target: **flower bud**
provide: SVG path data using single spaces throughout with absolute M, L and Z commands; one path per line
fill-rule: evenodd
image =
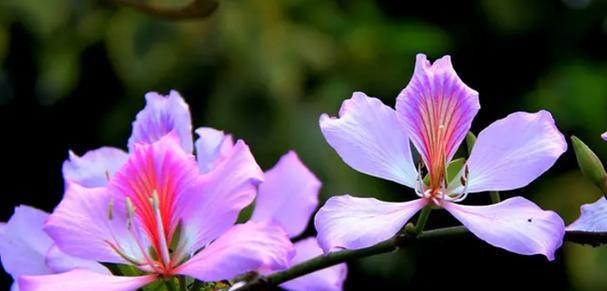
M 602 191 L 604 195 L 607 194 L 607 174 L 600 160 L 592 150 L 585 144 L 581 140 L 574 136 L 571 137 L 573 147 L 575 152 L 577 161 L 580 169 L 582 173 L 596 185 Z

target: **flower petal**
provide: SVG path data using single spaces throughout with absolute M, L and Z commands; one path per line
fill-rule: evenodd
M 46 254 L 53 244 L 52 240 L 42 229 L 45 221 L 48 217 L 48 213 L 28 206 L 18 206 L 8 222 L 0 227 L 0 255 L 4 270 L 15 278 L 22 275 L 30 275 L 49 274 L 54 271 L 45 264 L 45 258 Z
M 597 232 L 607 232 L 607 201 L 605 197 L 601 197 L 600 199 L 593 203 L 589 204 L 585 204 L 581 206 L 581 213 L 580 217 L 566 228 L 569 231 Z
M 417 172 L 412 160 L 408 137 L 403 129 L 398 123 L 395 111 L 382 103 L 379 99 L 369 97 L 361 92 L 355 92 L 350 99 L 344 101 L 339 112 L 339 118 L 330 117 L 324 113 L 320 118 L 320 128 L 326 140 L 336 151 L 346 164 L 356 170 L 366 174 L 396 182 L 414 188 L 417 177 Z
M 481 239 L 494 246 L 502 248 L 515 253 L 524 255 L 543 254 L 550 260 L 554 260 L 554 253 L 561 246 L 565 232 L 564 224 L 561 218 L 553 211 L 544 211 L 532 202 L 521 197 L 514 197 L 496 204 L 484 206 L 464 206 L 449 202 L 444 202 L 443 207 L 463 224 L 474 234 Z
M 517 112 L 510 114 L 506 118 L 496 121 L 480 132 L 467 163 L 469 169 L 468 186 L 468 191 L 472 193 L 493 190 L 498 191 L 511 190 L 524 187 L 550 168 L 567 148 L 567 144 L 563 136 L 556 127 L 553 119 L 550 113 L 546 111 L 540 111 L 536 113 Z
M 115 174 L 125 162 L 128 156 L 127 153 L 119 149 L 110 147 L 103 147 L 96 150 L 89 151 L 80 157 L 70 151 L 68 160 L 63 163 L 63 174 L 65 181 L 75 182 L 83 186 L 91 188 L 94 187 L 102 187 L 106 185 L 110 177 Z
M 318 204 L 318 195 L 321 185 L 320 181 L 316 177 L 300 160 L 295 152 L 291 151 L 281 157 L 281 158 L 274 167 L 266 172 L 264 176 L 265 181 L 260 185 L 253 214 L 251 218 L 252 221 L 274 221 L 282 225 L 289 235 L 293 237 L 300 235 L 305 229 L 312 215 Z
M 239 140 L 227 156 L 210 172 L 198 178 L 197 182 L 184 195 L 183 211 L 184 227 L 183 232 L 188 239 L 189 247 L 195 250 L 204 246 L 226 231 L 236 222 L 239 212 L 254 200 L 258 185 L 263 181 L 263 172 L 257 164 L 247 145 L 243 141 Z
M 171 90 L 168 96 L 163 96 L 155 92 L 150 92 L 145 95 L 146 101 L 146 105 L 144 109 L 137 114 L 136 119 L 133 123 L 133 132 L 128 142 L 128 146 L 130 150 L 134 149 L 135 144 L 139 143 L 150 144 L 158 140 L 173 130 L 179 136 L 180 144 L 186 152 L 191 153 L 193 149 L 191 120 L 189 108 L 183 99 L 177 91 Z
M 55 242 L 60 249 L 66 253 L 80 258 L 102 262 L 119 263 L 127 263 L 127 261 L 114 251 L 109 243 L 110 242 L 120 246 L 126 254 L 133 258 L 143 259 L 132 236 L 127 230 L 125 211 L 121 211 L 122 207 L 113 207 L 112 197 L 105 188 L 86 188 L 76 183 L 68 182 L 67 188 L 62 200 L 48 219 L 44 229 Z
M 23 276 L 19 278 L 19 287 L 21 291 L 38 291 L 51 290 L 74 291 L 88 290 L 111 291 L 131 291 L 142 287 L 156 280 L 156 275 L 139 276 L 133 277 L 117 276 L 106 274 L 102 274 L 80 269 L 72 271 L 54 275 L 32 276 Z
M 199 172 L 193 155 L 184 151 L 179 144 L 179 137 L 172 131 L 152 144 L 137 144 L 132 151 L 125 165 L 117 172 L 108 185 L 108 191 L 112 196 L 115 205 L 124 210 L 127 203 L 132 203 L 135 210 L 137 221 L 154 245 L 155 249 L 159 250 L 164 249 L 161 245 L 163 241 L 162 237 L 171 238 L 180 221 L 187 225 L 186 217 L 192 215 L 187 212 L 192 207 L 188 205 L 199 201 L 190 195 L 190 188 L 195 187 Z M 150 199 L 153 199 L 154 193 L 158 197 L 159 213 L 164 233 L 159 232 L 158 219 Z M 127 197 L 130 202 L 126 201 Z
M 411 217 L 428 203 L 426 199 L 419 199 L 403 203 L 385 202 L 372 198 L 359 198 L 348 195 L 331 197 L 315 216 L 315 225 L 318 232 L 318 243 L 325 252 L 343 248 L 348 249 L 358 249 L 368 247 L 391 237 L 399 231 Z
M 218 164 L 227 157 L 234 145 L 234 143 L 231 135 L 226 134 L 222 131 L 207 127 L 202 127 L 195 130 L 195 131 L 199 136 L 195 143 L 197 159 L 201 173 L 206 173 L 210 171 Z
M 602 139 L 607 141 L 607 132 L 606 132 L 602 134 L 601 133 L 601 137 Z
M 248 222 L 244 224 L 235 225 L 208 246 L 177 268 L 176 273 L 191 276 L 203 281 L 216 281 L 230 279 L 240 274 L 259 269 L 275 269 L 286 268 L 293 255 L 293 247 L 287 235 L 281 227 L 275 224 Z
M 460 144 L 469 130 L 473 119 L 480 108 L 478 93 L 463 83 L 454 70 L 449 56 L 445 56 L 431 64 L 424 54 L 418 54 L 414 74 L 406 88 L 402 90 L 397 99 L 396 108 L 400 122 L 406 129 L 413 143 L 424 160 L 429 169 L 436 167 L 441 167 L 452 158 Z
M 112 274 L 106 267 L 101 264 L 91 260 L 87 260 L 72 256 L 67 254 L 62 251 L 55 245 L 53 245 L 46 254 L 45 261 L 48 267 L 53 270 L 53 273 L 60 273 L 70 271 L 76 269 L 84 269 L 103 274 Z
M 305 290 L 310 291 L 341 291 L 344 280 L 345 281 L 347 274 L 347 265 L 344 263 L 317 271 L 312 273 L 289 281 L 280 285 L 280 287 L 293 291 Z M 322 250 L 318 245 L 315 238 L 311 237 L 294 244 L 296 252 L 291 264 L 295 265 L 323 254 Z

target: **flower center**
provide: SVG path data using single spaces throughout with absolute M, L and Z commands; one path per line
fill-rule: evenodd
M 168 218 L 163 215 L 163 207 L 159 196 L 157 190 L 153 190 L 151 194 L 145 202 L 139 199 L 132 200 L 130 196 L 125 198 L 126 218 L 126 229 L 137 246 L 134 255 L 140 258 L 139 260 L 128 254 L 124 247 L 119 244 L 115 236 L 113 237 L 113 241 L 106 241 L 116 253 L 129 262 L 144 269 L 168 276 L 172 275 L 172 271 L 179 262 L 184 254 L 180 245 L 180 223 L 174 230 L 168 230 Z M 114 203 L 112 199 L 108 206 L 108 220 L 114 220 Z M 140 229 L 144 229 L 146 235 L 142 235 Z

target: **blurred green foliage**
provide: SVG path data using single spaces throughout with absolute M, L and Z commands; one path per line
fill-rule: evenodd
M 383 7 L 373 1 L 279 0 L 221 0 L 219 9 L 208 19 L 171 22 L 102 1 L 86 0 L 3 0 L 0 4 L 0 64 L 8 55 L 10 26 L 16 22 L 24 25 L 36 44 L 33 50 L 37 72 L 35 93 L 40 104 L 52 106 L 73 92 L 81 77 L 81 53 L 91 45 L 102 44 L 125 91 L 119 105 L 105 115 L 98 132 L 108 143 L 119 144 L 128 136 L 133 113 L 143 105 L 143 94 L 148 91 L 166 92 L 171 88 L 199 93 L 184 96 L 190 103 L 196 126 L 210 126 L 223 129 L 248 142 L 263 168 L 270 168 L 286 150 L 295 149 L 324 183 L 322 198 L 345 193 L 397 201 L 412 197 L 412 191 L 356 172 L 345 165 L 323 139 L 317 125 L 321 113 L 337 114 L 341 102 L 357 90 L 382 99 L 387 105 L 394 105 L 394 98 L 407 83 L 412 72 L 416 53 L 423 52 L 434 58 L 444 54 L 459 53 L 473 56 L 475 52 L 457 51 L 464 47 L 481 46 L 457 29 L 418 17 L 391 17 Z M 512 99 L 501 98 L 497 101 L 481 92 L 481 104 L 490 103 L 484 115 L 483 119 L 494 120 L 502 117 L 501 107 L 532 111 L 544 108 L 552 111 L 562 132 L 579 135 L 603 160 L 607 160 L 607 144 L 600 140 L 599 134 L 607 129 L 607 64 L 604 51 L 599 61 L 562 42 L 562 38 L 577 41 L 585 32 L 598 30 L 604 43 L 607 32 L 607 19 L 597 22 L 591 10 L 605 6 L 597 2 L 572 0 L 554 3 L 547 1 L 484 1 L 477 2 L 474 8 L 486 27 L 478 28 L 506 43 L 519 36 L 532 37 L 546 32 L 546 23 L 558 17 L 568 29 L 551 33 L 546 54 L 558 54 L 558 62 L 543 64 L 542 74 L 522 81 L 516 73 L 499 83 L 508 88 L 512 83 L 526 82 Z M 523 191 L 546 208 L 557 210 L 569 223 L 577 216 L 579 204 L 595 201 L 601 194 L 584 180 L 571 162 L 569 168 L 552 170 L 544 180 Z M 596 286 L 606 286 L 607 252 L 570 245 L 565 254 L 573 286 L 580 290 L 596 290 Z M 385 255 L 355 263 L 371 276 L 386 280 L 395 277 L 408 281 L 415 269 L 411 252 L 402 252 L 395 256 Z M 478 75 L 490 75 L 501 70 L 489 60 L 478 61 L 486 71 L 461 76 L 466 81 L 483 86 Z M 152 1 L 162 5 L 184 6 L 189 0 Z M 471 70 L 463 59 L 454 59 L 456 69 L 467 72 Z M 10 89 L 0 93 L 0 105 L 12 99 Z M 7 82 L 5 68 L 0 67 L 0 87 Z M 529 64 L 520 63 L 521 72 Z M 489 124 L 475 124 L 479 129 Z

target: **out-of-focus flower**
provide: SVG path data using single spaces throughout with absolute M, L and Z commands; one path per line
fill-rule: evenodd
M 454 71 L 448 55 L 431 64 L 424 55 L 419 54 L 413 78 L 397 98 L 396 111 L 376 99 L 359 92 L 343 103 L 337 119 L 324 115 L 320 119 L 320 127 L 327 141 L 347 164 L 358 171 L 405 185 L 414 189 L 420 199 L 402 203 L 383 202 L 372 198 L 356 198 L 348 195 L 333 197 L 320 209 L 315 219 L 320 246 L 326 251 L 342 248 L 355 249 L 370 246 L 396 234 L 413 215 L 426 205 L 446 209 L 479 238 L 495 246 L 523 255 L 543 254 L 550 260 L 554 260 L 554 252 L 561 246 L 564 233 L 564 223 L 556 213 L 542 210 L 532 202 L 518 196 L 489 206 L 466 206 L 458 204 L 470 193 L 489 191 L 513 190 L 525 186 L 551 167 L 568 146 L 555 125 L 551 115 L 545 111 L 534 113 L 517 112 L 493 123 L 481 132 L 464 167 L 457 173 L 447 173 L 448 166 L 469 129 L 472 121 L 479 109 L 478 93 L 464 84 Z M 416 168 L 410 148 L 411 141 L 421 157 Z M 426 180 L 422 172 L 424 168 L 427 173 Z
M 55 275 L 19 277 L 22 290 L 37 290 L 57 288 L 64 290 L 80 290 L 95 286 L 103 286 L 104 290 L 131 290 L 145 285 L 161 277 L 166 278 L 176 275 L 187 275 L 206 282 L 229 279 L 246 272 L 262 268 L 285 268 L 293 254 L 293 247 L 282 227 L 272 222 L 252 222 L 234 225 L 239 212 L 255 199 L 257 185 L 263 181 L 263 175 L 245 143 L 240 140 L 222 154 L 223 159 L 215 164 L 213 168 L 202 174 L 192 153 L 191 128 L 188 107 L 175 91 L 166 97 L 155 94 L 146 94 L 147 104 L 133 124 L 133 135 L 129 140 L 129 155 L 105 148 L 85 154 L 82 158 L 73 157 L 63 165 L 67 187 L 63 200 L 46 222 L 45 229 L 63 251 L 77 257 L 94 261 L 132 265 L 147 274 L 142 276 L 122 277 L 77 270 Z
M 16 282 L 20 275 L 41 275 L 61 273 L 67 271 L 75 269 L 85 269 L 103 274 L 109 274 L 109 271 L 102 265 L 96 262 L 85 260 L 66 254 L 59 249 L 57 247 L 52 240 L 43 230 L 43 226 L 49 214 L 43 211 L 27 206 L 17 206 L 13 214 L 7 223 L 0 224 L 0 256 L 4 270 L 11 275 Z M 15 282 L 10 290 L 19 290 L 18 286 Z

